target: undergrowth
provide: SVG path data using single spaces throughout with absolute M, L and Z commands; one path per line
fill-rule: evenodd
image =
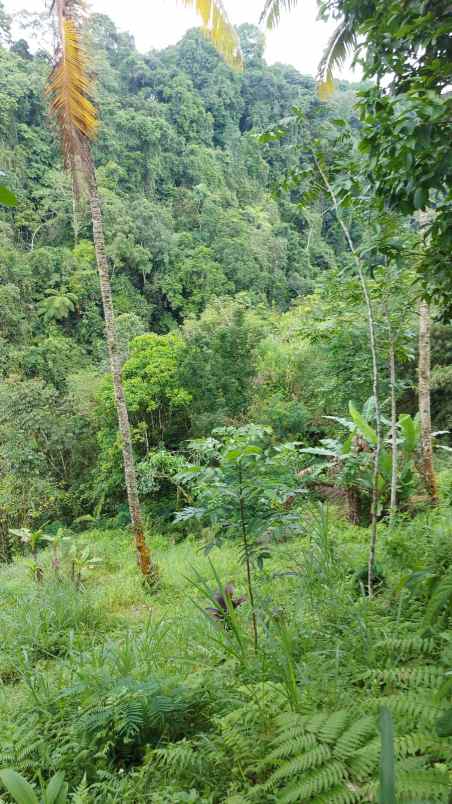
M 378 802 L 380 751 L 378 716 L 382 705 L 391 711 L 395 732 L 397 802 L 448 802 L 451 788 L 452 750 L 449 737 L 437 727 L 450 707 L 452 534 L 449 509 L 426 513 L 413 520 L 401 520 L 391 529 L 380 525 L 381 562 L 385 577 L 385 588 L 371 601 L 357 590 L 356 577 L 366 559 L 367 531 L 347 526 L 337 515 L 308 507 L 299 534 L 272 547 L 272 557 L 256 575 L 256 609 L 261 637 L 258 653 L 254 652 L 249 600 L 235 610 L 230 624 L 212 621 L 203 610 L 211 604 L 202 594 L 201 577 L 209 588 L 232 581 L 238 595 L 246 594 L 245 577 L 232 544 L 205 557 L 201 542 L 189 539 L 174 546 L 161 536 L 151 539 L 163 580 L 158 593 L 150 597 L 137 581 L 127 532 L 97 530 L 85 535 L 101 560 L 78 588 L 57 578 L 36 585 L 22 560 L 1 571 L 0 600 L 0 767 L 13 767 L 41 790 L 57 771 L 63 771 L 71 792 L 69 800 L 80 802 L 136 802 L 209 804 L 251 802 Z

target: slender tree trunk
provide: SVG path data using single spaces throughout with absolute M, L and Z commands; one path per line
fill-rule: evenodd
M 419 308 L 419 356 L 418 381 L 419 409 L 421 433 L 421 469 L 425 487 L 433 504 L 437 504 L 437 493 L 436 480 L 434 471 L 431 429 L 430 382 L 431 361 L 430 350 L 430 312 L 428 303 L 422 299 Z
M 156 568 L 151 561 L 149 550 L 146 544 L 139 500 L 130 426 L 121 373 L 121 363 L 117 340 L 108 265 L 105 248 L 101 208 L 98 193 L 94 167 L 88 144 L 85 150 L 89 189 L 89 197 L 92 220 L 93 234 L 104 314 L 106 335 L 120 435 L 128 502 L 134 536 L 138 564 L 142 574 L 147 582 L 153 582 L 156 578 Z
M 257 654 L 258 644 L 258 634 L 256 613 L 253 588 L 251 571 L 250 554 L 248 539 L 246 520 L 244 498 L 243 479 L 241 467 L 239 463 L 238 468 L 240 491 L 240 515 L 242 535 L 244 547 L 245 560 L 246 566 L 248 591 L 252 610 L 253 637 L 254 641 L 254 650 Z
M 368 322 L 369 341 L 372 360 L 373 378 L 373 393 L 375 404 L 375 412 L 377 443 L 374 455 L 372 486 L 371 535 L 368 564 L 368 591 L 369 597 L 373 596 L 373 581 L 376 558 L 377 530 L 378 503 L 379 499 L 378 482 L 379 467 L 382 444 L 382 436 L 381 415 L 379 399 L 379 380 L 375 324 L 371 300 L 360 257 L 356 250 L 349 230 L 342 218 L 339 211 L 339 206 L 336 195 L 321 164 L 314 153 L 313 155 L 316 165 L 326 189 L 331 197 L 336 217 L 341 227 L 350 250 L 355 262 L 366 306 Z
M 392 523 L 397 512 L 398 466 L 397 415 L 396 382 L 396 371 L 395 348 L 394 335 L 387 306 L 385 303 L 385 315 L 387 323 L 389 338 L 389 363 L 390 385 L 391 409 L 391 442 L 392 458 L 391 481 L 390 506 L 390 522 Z

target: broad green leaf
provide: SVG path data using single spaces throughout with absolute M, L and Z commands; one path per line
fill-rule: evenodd
M 436 728 L 437 734 L 441 737 L 452 737 L 452 708 L 450 708 L 438 718 L 436 722 Z
M 265 144 L 271 142 L 277 141 L 281 139 L 286 136 L 288 132 L 285 128 L 279 126 L 274 129 L 269 130 L 258 136 L 258 140 L 261 144 Z
M 236 460 L 246 456 L 255 455 L 259 455 L 263 452 L 259 447 L 253 446 L 248 446 L 244 447 L 233 448 L 228 450 L 224 453 L 223 460 L 230 462 L 235 462 Z
M 45 795 L 45 804 L 65 804 L 67 793 L 67 786 L 64 779 L 64 773 L 60 771 L 53 776 L 48 785 Z
M 399 426 L 402 433 L 403 441 L 403 448 L 406 453 L 411 454 L 415 451 L 419 440 L 419 423 L 408 414 L 401 414 L 399 418 Z
M 0 771 L 0 778 L 6 788 L 17 804 L 39 804 L 38 799 L 31 785 L 18 773 L 11 769 Z
M 337 457 L 337 453 L 331 450 L 324 449 L 320 448 L 304 448 L 300 450 L 301 453 L 310 454 L 323 457 Z
M 350 434 L 344 442 L 342 446 L 341 453 L 341 454 L 346 455 L 347 455 L 351 452 L 353 445 L 353 434 Z
M 392 456 L 388 451 L 383 449 L 381 452 L 380 457 L 379 465 L 380 471 L 383 476 L 387 481 L 391 479 L 392 465 Z
M 15 206 L 17 202 L 16 196 L 6 187 L 4 185 L 0 185 L 0 204 L 11 207 Z
M 349 411 L 354 423 L 357 428 L 366 439 L 372 446 L 377 446 L 377 435 L 375 430 L 368 423 L 355 407 L 351 401 L 349 403 Z
M 379 725 L 379 729 L 381 737 L 380 777 L 380 787 L 379 800 L 380 804 L 396 804 L 395 789 L 395 761 L 394 742 L 393 725 L 391 713 L 386 707 L 382 707 L 380 712 Z
M 347 429 L 352 430 L 354 430 L 354 423 L 351 421 L 347 419 L 341 417 L 333 416 L 323 416 L 322 418 L 337 422 Z
M 414 207 L 418 210 L 423 208 L 427 205 L 428 198 L 427 194 L 424 188 L 418 187 L 415 192 L 414 197 Z

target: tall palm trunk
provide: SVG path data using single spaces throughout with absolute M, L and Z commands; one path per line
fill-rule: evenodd
M 130 426 L 121 373 L 121 363 L 117 340 L 107 257 L 106 256 L 101 207 L 98 193 L 94 167 L 89 144 L 85 142 L 85 161 L 88 180 L 89 195 L 95 251 L 100 284 L 110 365 L 113 381 L 115 401 L 120 435 L 128 502 L 134 536 L 138 564 L 142 574 L 148 583 L 155 580 L 156 568 L 152 564 L 149 550 L 146 544 L 138 492 Z
M 422 299 L 419 308 L 419 351 L 418 382 L 419 408 L 421 435 L 421 470 L 425 487 L 433 505 L 437 503 L 437 492 L 436 481 L 433 464 L 432 436 L 431 431 L 430 381 L 431 364 L 430 343 L 430 312 L 428 303 Z
M 139 501 L 130 427 L 121 374 L 120 360 L 117 342 L 108 267 L 105 248 L 101 211 L 91 150 L 91 143 L 95 138 L 98 127 L 97 111 L 91 99 L 93 83 L 89 68 L 89 61 L 81 40 L 81 26 L 83 15 L 83 0 L 53 0 L 50 13 L 54 16 L 57 31 L 55 55 L 55 63 L 46 88 L 46 93 L 51 99 L 51 110 L 58 124 L 65 164 L 71 174 L 73 185 L 74 208 L 81 192 L 87 183 L 92 218 L 93 234 L 103 305 L 106 335 L 112 375 L 124 466 L 125 480 L 139 566 L 143 575 L 148 582 L 154 581 L 158 573 L 151 560 L 144 536 L 143 525 Z M 205 31 L 230 64 L 238 68 L 243 64 L 237 34 L 227 18 L 221 0 L 184 0 L 185 5 L 194 7 L 201 17 Z M 74 216 L 74 231 L 76 236 L 77 221 Z

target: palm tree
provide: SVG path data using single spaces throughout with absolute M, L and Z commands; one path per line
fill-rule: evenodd
M 341 67 L 348 55 L 357 49 L 357 36 L 350 23 L 343 19 L 337 26 L 324 51 L 318 69 L 319 93 L 323 97 L 328 96 L 334 90 L 334 70 Z M 278 26 L 283 11 L 290 11 L 296 7 L 298 0 L 266 0 L 260 21 L 265 22 L 270 30 Z
M 96 110 L 90 99 L 93 87 L 87 57 L 81 41 L 81 0 L 54 0 L 51 9 L 56 21 L 57 43 L 54 68 L 49 79 L 47 92 L 51 100 L 51 110 L 56 120 L 61 139 L 65 165 L 71 172 L 74 196 L 77 201 L 81 193 L 87 192 L 90 206 L 97 265 L 99 275 L 106 334 L 122 450 L 125 480 L 138 564 L 146 582 L 151 583 L 156 579 L 157 569 L 151 560 L 149 549 L 146 544 L 138 492 L 130 426 L 121 373 L 121 362 L 115 323 L 108 263 L 106 255 L 101 208 L 90 144 L 95 138 L 98 126 Z M 227 61 L 237 67 L 241 62 L 240 51 L 236 35 L 226 16 L 221 0 L 183 0 L 186 6 L 195 8 L 201 17 L 205 31 L 217 48 L 222 51 Z

